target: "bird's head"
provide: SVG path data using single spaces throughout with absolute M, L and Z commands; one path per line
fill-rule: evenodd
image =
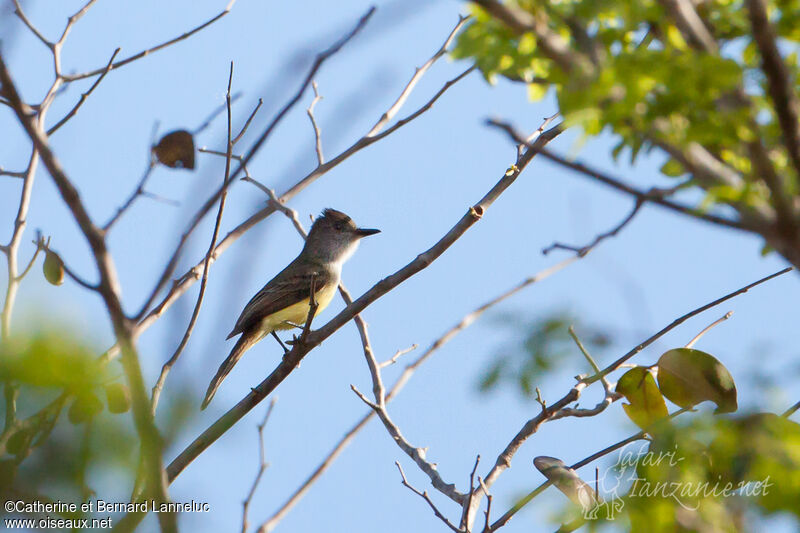
M 308 235 L 304 251 L 307 257 L 326 262 L 341 264 L 347 260 L 355 251 L 360 240 L 364 237 L 378 233 L 381 230 L 358 228 L 349 216 L 342 212 L 328 208 L 316 219 Z

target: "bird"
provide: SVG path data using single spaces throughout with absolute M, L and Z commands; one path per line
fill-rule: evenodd
M 246 351 L 270 333 L 283 346 L 276 331 L 290 329 L 306 322 L 310 309 L 310 295 L 313 287 L 317 311 L 323 310 L 331 301 L 339 284 L 343 264 L 354 254 L 361 239 L 380 232 L 376 229 L 359 228 L 347 214 L 327 207 L 313 223 L 300 254 L 253 296 L 244 308 L 227 339 L 241 335 L 209 385 L 200 409 L 205 410 L 221 383 Z

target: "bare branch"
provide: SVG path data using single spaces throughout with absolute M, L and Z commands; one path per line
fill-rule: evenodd
M 184 245 L 193 231 L 211 207 L 229 186 L 257 152 L 275 128 L 300 99 L 316 74 L 324 62 L 339 51 L 342 47 L 361 31 L 375 11 L 373 6 L 359 20 L 352 30 L 327 49 L 318 54 L 301 86 L 295 94 L 278 112 L 255 143 L 240 160 L 238 168 L 230 177 L 205 203 L 198 211 L 190 222 L 187 229 L 181 237 L 178 244 L 156 284 L 135 318 L 138 321 L 142 319 L 171 276 L 181 254 Z
M 484 528 L 483 533 L 489 533 L 497 530 L 502 527 L 520 510 L 553 483 L 549 480 L 540 485 L 520 500 L 510 509 L 488 527 Z M 576 470 L 629 444 L 638 440 L 646 439 L 646 434 L 643 430 L 633 435 L 601 450 L 573 464 L 569 468 Z M 672 419 L 690 410 L 687 408 L 683 408 L 665 417 L 667 419 Z M 481 484 L 485 494 L 487 490 L 486 485 Z
M 393 356 L 389 359 L 378 364 L 381 369 L 394 364 L 397 363 L 399 357 L 408 353 L 416 349 L 419 346 L 416 344 L 414 344 L 408 348 L 397 350 Z
M 60 120 L 46 132 L 48 137 L 54 133 L 77 113 L 78 109 L 81 107 L 88 97 L 97 87 L 111 69 L 113 61 L 122 48 L 117 48 L 113 53 L 105 69 L 102 73 L 91 86 L 88 91 L 82 94 L 79 100 L 73 108 Z
M 207 21 L 191 30 L 179 36 L 152 47 L 112 64 L 109 70 L 113 70 L 121 67 L 155 52 L 170 46 L 187 38 L 209 26 L 225 16 L 230 12 L 236 0 L 231 0 L 223 11 Z M 68 75 L 64 75 L 63 79 L 68 82 L 74 81 L 94 76 L 103 73 L 106 68 L 100 68 L 79 74 Z
M 321 140 L 321 132 L 314 115 L 314 109 L 316 105 L 322 98 L 318 92 L 318 86 L 316 82 L 312 80 L 312 88 L 314 93 L 314 97 L 311 103 L 307 109 L 307 113 L 311 123 L 315 136 L 315 148 L 317 156 L 318 165 L 324 164 L 324 159 Z
M 459 333 L 471 325 L 485 312 L 492 307 L 502 302 L 530 285 L 540 281 L 561 270 L 579 258 L 571 257 L 524 280 L 512 288 L 480 306 L 466 315 L 455 325 L 434 341 L 426 351 L 409 364 L 405 368 L 386 395 L 386 403 L 390 402 L 402 389 L 418 368 L 437 351 Z M 259 531 L 266 532 L 272 531 L 275 527 L 299 501 L 316 481 L 327 469 L 361 429 L 375 416 L 375 411 L 370 408 L 368 412 L 345 434 L 322 462 L 314 471 L 273 515 L 262 525 Z
M 664 198 L 660 191 L 654 190 L 649 192 L 641 191 L 624 183 L 620 180 L 600 171 L 579 163 L 573 162 L 546 150 L 542 149 L 538 151 L 543 156 L 552 161 L 627 194 L 637 199 L 652 203 L 689 216 L 719 225 L 731 228 L 749 230 L 741 222 L 698 211 L 692 208 Z M 508 133 L 515 142 L 522 144 L 526 142 L 523 136 L 518 133 L 507 123 L 493 119 L 489 119 L 486 124 L 502 129 Z
M 211 112 L 204 122 L 199 126 L 193 130 L 191 132 L 193 136 L 196 136 L 203 131 L 209 127 L 213 122 L 216 117 L 227 109 L 227 98 L 224 102 Z M 238 100 L 242 96 L 242 92 L 237 92 L 231 96 L 231 102 L 232 104 Z
M 798 402 L 784 412 L 781 416 L 787 418 L 789 417 L 800 409 L 800 401 L 798 401 Z
M 5 176 L 21 179 L 25 177 L 26 173 L 26 171 L 10 171 L 4 170 L 1 166 L 0 168 L 0 175 Z
M 454 28 L 450 33 L 443 44 L 422 66 L 417 68 L 414 74 L 392 106 L 386 111 L 365 136 L 370 138 L 379 132 L 394 118 L 409 96 L 419 81 L 434 64 L 437 60 L 447 53 L 448 48 L 465 24 L 469 17 L 459 16 L 458 22 Z
M 295 343 L 292 349 L 283 359 L 276 369 L 243 399 L 199 436 L 172 462 L 168 470 L 170 480 L 175 479 L 185 467 L 279 385 L 299 363 L 310 350 L 332 334 L 373 302 L 396 287 L 405 280 L 427 267 L 442 254 L 475 223 L 479 220 L 491 205 L 516 179 L 535 154 L 534 150 L 529 150 L 522 159 L 516 169 L 505 173 L 494 187 L 476 204 L 470 207 L 467 212 L 448 233 L 428 250 L 420 254 L 407 265 L 378 283 L 322 327 L 310 333 L 305 341 Z M 562 131 L 560 127 L 555 127 L 541 135 L 537 140 L 535 146 L 543 146 Z
M 211 255 L 216 245 L 227 195 L 224 190 L 221 196 L 211 240 L 205 258 L 199 292 L 188 324 L 181 340 L 172 355 L 163 365 L 158 379 L 151 392 L 151 406 L 154 416 L 156 411 L 161 392 L 168 374 L 182 353 L 195 327 L 203 301 L 207 285 Z M 231 61 L 226 96 L 227 120 L 227 146 L 225 170 L 223 177 L 223 183 L 227 183 L 229 179 L 231 166 L 231 158 L 234 142 L 231 138 L 232 134 L 231 89 L 234 65 Z
M 467 513 L 471 506 L 475 488 L 475 476 L 480 460 L 480 456 L 478 453 L 474 465 L 469 477 L 469 489 L 466 502 L 463 506 L 461 519 L 459 527 L 469 532 L 467 525 Z
M 574 326 L 570 325 L 568 329 L 568 332 L 573 339 L 577 346 L 588 362 L 596 374 L 600 374 L 601 370 L 595 361 L 576 334 Z M 612 395 L 611 386 L 606 378 L 602 376 L 601 381 L 605 391 L 606 396 Z M 579 377 L 578 380 L 583 379 Z
M 233 145 L 236 145 L 245 133 L 249 127 L 252 121 L 259 110 L 263 103 L 263 99 L 259 98 L 258 102 L 239 132 L 231 141 Z
M 760 284 L 793 270 L 789 267 L 739 289 L 708 304 L 702 306 L 680 317 L 633 349 L 603 370 L 581 380 L 562 398 L 548 407 L 542 406 L 542 412 L 527 421 L 506 447 L 498 456 L 495 464 L 484 479 L 487 487 L 491 487 L 498 478 L 510 465 L 513 457 L 525 441 L 536 432 L 543 423 L 568 416 L 592 416 L 604 410 L 614 400 L 607 393 L 603 400 L 593 409 L 587 409 L 567 408 L 572 403 L 577 401 L 585 387 L 601 379 L 618 368 L 628 360 L 668 332 L 692 317 L 747 291 Z M 478 498 L 473 502 L 473 509 L 480 501 L 480 493 Z M 474 510 L 468 515 L 474 517 Z
M 272 189 L 270 189 L 258 181 L 250 177 L 245 177 L 241 180 L 251 183 L 268 195 L 270 203 L 275 209 L 283 214 L 291 221 L 298 232 L 304 239 L 307 237 L 307 233 L 299 219 L 296 211 L 283 204 Z
M 43 242 L 41 238 L 34 242 L 36 245 L 36 249 L 30 259 L 27 265 L 19 275 L 15 279 L 20 282 L 29 272 L 33 266 L 37 257 L 43 248 L 42 246 Z
M 407 480 L 405 475 L 399 462 L 395 462 L 401 476 L 402 484 L 416 494 L 424 499 L 434 512 L 435 516 L 445 523 L 451 530 L 457 533 L 463 533 L 463 530 L 456 527 L 442 514 L 427 494 L 427 491 L 420 491 L 412 486 Z
M 2 248 L 7 260 L 7 271 L 8 279 L 2 313 L 0 317 L 0 338 L 7 339 L 10 335 L 12 314 L 20 284 L 19 267 L 19 249 L 27 222 L 27 218 L 32 194 L 34 181 L 39 160 L 39 153 L 34 149 L 31 153 L 26 170 L 23 176 L 23 183 L 11 238 L 8 244 Z
M 14 0 L 15 9 L 15 13 L 28 28 L 46 47 L 52 51 L 54 44 L 44 37 L 42 33 L 32 24 L 25 14 L 18 0 Z
M 434 488 L 458 504 L 463 506 L 468 497 L 457 490 L 454 484 L 445 482 L 437 470 L 435 465 L 426 459 L 427 449 L 413 446 L 403 435 L 399 428 L 390 417 L 385 406 L 385 400 L 382 396 L 373 402 L 366 398 L 355 386 L 351 384 L 351 388 L 362 401 L 374 410 L 393 440 L 403 452 L 407 454 L 429 478 Z
M 695 309 L 681 316 L 664 328 L 634 348 L 604 369 L 599 375 L 587 378 L 583 381 L 588 384 L 596 381 L 601 376 L 606 375 L 614 370 L 620 365 L 641 351 L 662 336 L 687 320 L 701 313 L 750 290 L 759 285 L 794 270 L 794 267 L 788 267 L 747 285 L 709 303 Z
M 641 198 L 637 198 L 631 211 L 622 221 L 609 231 L 597 235 L 593 241 L 587 245 L 579 247 L 556 242 L 541 251 L 546 255 L 553 250 L 560 249 L 572 251 L 580 256 L 584 256 L 593 248 L 603 240 L 617 235 L 626 225 L 632 221 L 641 208 L 644 202 Z
M 116 338 L 121 347 L 123 368 L 132 393 L 134 422 L 142 443 L 149 475 L 149 488 L 157 502 L 168 501 L 167 485 L 162 466 L 162 444 L 160 436 L 148 408 L 149 404 L 137 353 L 133 341 L 133 325 L 125 316 L 119 299 L 120 289 L 115 267 L 104 238 L 104 232 L 95 225 L 82 202 L 78 192 L 49 147 L 48 140 L 37 121 L 31 118 L 29 107 L 21 100 L 2 56 L 0 56 L 0 81 L 17 117 L 29 136 L 59 191 L 60 195 L 79 226 L 91 249 L 100 277 L 98 292 L 102 297 L 112 323 Z M 159 520 L 163 530 L 171 532 L 177 531 L 175 513 L 160 513 Z
M 248 528 L 248 512 L 255 492 L 268 465 L 266 461 L 264 439 L 264 429 L 269 419 L 276 401 L 273 397 L 267 409 L 264 417 L 262 421 L 257 427 L 258 435 L 259 457 L 259 468 L 247 496 L 243 502 L 242 525 L 241 533 L 246 533 Z
M 123 215 L 133 204 L 139 197 L 145 195 L 145 190 L 144 188 L 152 173 L 156 165 L 156 161 L 151 152 L 147 167 L 136 187 L 123 204 L 119 207 L 117 211 L 106 223 L 101 229 L 104 233 L 109 231 L 115 223 L 116 224 Z
M 481 487 L 483 491 L 487 498 L 487 506 L 485 512 L 485 522 L 484 531 L 487 531 L 489 528 L 492 503 L 493 497 L 489 490 L 485 485 L 483 480 L 479 475 L 478 479 Z
M 721 323 L 729 319 L 733 315 L 733 311 L 730 311 L 709 325 L 705 328 L 692 339 L 684 348 L 692 348 L 697 341 L 709 331 Z
M 359 151 L 391 134 L 429 110 L 447 90 L 474 70 L 473 65 L 456 77 L 450 80 L 425 104 L 405 118 L 398 121 L 384 132 L 372 137 L 363 137 L 337 156 L 304 177 L 280 196 L 280 203 L 284 204 L 322 176 Z M 205 261 L 201 260 L 180 277 L 171 287 L 162 300 L 143 317 L 139 319 L 135 333 L 137 336 L 148 328 L 199 279 Z M 220 242 L 212 255 L 212 262 L 251 228 L 275 212 L 276 207 L 270 204 L 255 213 L 228 233 Z M 113 346 L 101 356 L 101 360 L 109 361 L 119 353 L 118 346 Z M 241 163 L 243 171 L 247 175 L 247 168 L 243 161 L 243 157 L 234 155 L 233 158 Z M 224 155 L 207 149 L 200 149 L 201 152 L 213 153 Z

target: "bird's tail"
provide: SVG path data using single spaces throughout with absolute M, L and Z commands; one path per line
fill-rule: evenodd
M 201 405 L 201 411 L 206 408 L 214 396 L 218 388 L 222 382 L 242 356 L 258 339 L 258 335 L 250 335 L 245 332 L 240 337 L 234 346 L 229 355 L 220 366 L 216 374 L 210 383 L 203 401 Z

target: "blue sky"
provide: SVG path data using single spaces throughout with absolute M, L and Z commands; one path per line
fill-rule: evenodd
M 234 61 L 234 90 L 243 92 L 234 109 L 236 130 L 261 97 L 265 104 L 240 145 L 247 148 L 300 83 L 311 55 L 342 35 L 371 5 L 361 1 L 281 3 L 238 0 L 229 16 L 190 39 L 109 74 L 72 121 L 53 137 L 52 145 L 93 216 L 104 222 L 132 190 L 145 167 L 154 122 L 161 132 L 198 126 L 224 99 L 230 60 Z M 335 168 L 289 203 L 306 221 L 327 206 L 347 212 L 362 226 L 380 228 L 382 233 L 365 241 L 345 268 L 343 279 L 355 297 L 432 245 L 500 178 L 516 154 L 506 137 L 482 124 L 487 117 L 501 117 L 529 131 L 556 110 L 553 98 L 531 105 L 522 86 L 502 82 L 492 88 L 474 73 L 449 91 L 426 115 Z M 691 220 L 648 206 L 625 231 L 553 278 L 525 290 L 493 311 L 531 319 L 564 310 L 614 334 L 614 345 L 596 357 L 606 364 L 687 311 L 785 266 L 779 256 L 760 257 L 761 240 Z M 473 228 L 432 265 L 363 312 L 379 360 L 416 342 L 422 350 L 472 308 L 567 255 L 542 256 L 541 249 L 556 240 L 582 244 L 626 216 L 632 201 L 537 158 Z M 538 407 L 510 390 L 483 396 L 475 389 L 480 373 L 513 337 L 489 317 L 464 332 L 421 368 L 389 410 L 411 443 L 425 448 L 444 478 L 464 489 L 476 454 L 481 454 L 484 475 L 504 446 Z M 336 155 L 365 133 L 394 100 L 411 75 L 441 44 L 466 6 L 456 1 L 405 2 L 381 2 L 367 29 L 324 66 L 316 79 L 324 98 L 316 107 L 326 157 Z M 278 401 L 265 433 L 268 468 L 250 510 L 251 523 L 258 524 L 275 510 L 366 410 L 349 385 L 370 391 L 370 381 L 355 327 L 348 324 L 314 351 L 277 391 Z M 800 294 L 797 274 L 787 275 L 686 323 L 634 360 L 649 365 L 665 350 L 683 344 L 725 311 L 734 310 L 733 318 L 704 337 L 697 347 L 721 358 L 738 382 L 741 408 L 784 409 L 798 400 L 795 302 Z M 443 528 L 422 500 L 402 486 L 393 461 L 399 460 L 413 485 L 428 489 L 428 482 L 376 422 L 372 422 L 280 525 L 282 531 L 425 531 Z M 286 219 L 275 214 L 238 241 L 214 266 L 195 334 L 167 382 L 166 396 L 189 390 L 198 408 L 207 383 L 233 343 L 224 339 L 247 299 L 298 253 L 302 242 Z M 181 203 L 179 208 L 142 198 L 114 229 L 109 241 L 120 275 L 127 310 L 136 311 L 152 287 L 191 212 L 222 179 L 223 159 L 198 153 L 196 172 L 156 169 L 148 190 Z M 118 45 L 121 58 L 179 34 L 221 11 L 224 0 L 125 3 L 99 1 L 74 29 L 63 51 L 65 73 L 103 66 Z M 228 531 L 240 528 L 241 505 L 257 469 L 257 429 L 266 401 L 192 464 L 170 488 L 175 501 L 208 501 L 211 514 L 182 516 L 181 524 L 199 531 Z M 570 464 L 636 431 L 617 403 L 597 418 L 551 422 L 525 444 L 493 490 L 496 516 L 543 479 L 530 463 L 535 455 L 554 455 Z M 101 300 L 69 281 L 57 289 L 44 282 L 38 268 L 23 283 L 12 327 L 35 330 L 43 315 L 71 325 L 104 348 L 112 338 Z M 288 116 L 249 167 L 253 176 L 281 193 L 314 167 L 313 133 L 305 113 L 311 92 Z M 39 170 L 22 257 L 28 258 L 35 229 L 43 230 L 73 269 L 92 279 L 94 271 L 88 249 L 45 171 Z M 280 351 L 270 340 L 251 350 L 221 387 L 209 409 L 195 416 L 166 452 L 168 461 L 275 367 Z M 8 13 L 5 5 L 0 28 L 11 71 L 26 99 L 38 101 L 51 80 L 50 53 Z M 611 136 L 584 141 L 571 130 L 550 145 L 558 153 L 574 155 L 643 188 L 671 183 L 656 174 L 662 159 L 642 157 L 634 168 L 610 160 Z M 142 337 L 139 354 L 150 384 L 182 336 L 197 287 Z M 28 148 L 10 111 L 0 108 L 0 165 L 11 170 L 24 167 Z M 28 16 L 49 36 L 56 36 L 80 2 L 25 2 Z M 411 113 L 468 64 L 444 59 L 425 76 L 399 115 Z M 223 235 L 264 204 L 261 191 L 240 182 L 231 191 L 222 225 Z M 509 532 L 541 528 L 564 498 L 550 489 L 505 528 Z M 556 401 L 572 386 L 572 375 L 589 370 L 569 365 L 538 385 L 547 401 Z M 0 177 L 3 243 L 10 231 L 19 193 L 19 181 Z M 94 80 L 73 83 L 51 109 L 48 125 L 60 118 Z M 198 230 L 181 264 L 185 267 L 202 257 L 212 230 L 210 218 Z M 199 146 L 223 148 L 223 116 L 196 138 Z M 130 487 L 96 473 L 99 492 L 124 500 Z M 767 392 L 751 383 L 756 370 L 773 378 L 777 388 Z M 322 325 L 344 306 L 337 300 L 316 319 Z M 456 517 L 454 504 L 432 494 L 446 514 Z M 383 373 L 390 384 L 403 368 L 397 364 Z M 589 390 L 583 405 L 593 404 L 599 392 Z

